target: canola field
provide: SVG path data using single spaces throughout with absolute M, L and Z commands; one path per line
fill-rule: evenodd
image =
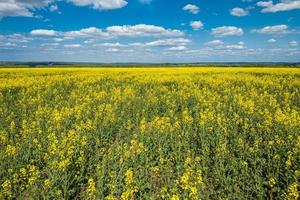
M 300 69 L 284 68 L 194 68 L 103 68 L 23 69 L 0 69 L 0 199 L 90 199 L 101 200 L 168 199 L 172 200 L 207 199 L 237 199 L 299 199 L 300 184 Z

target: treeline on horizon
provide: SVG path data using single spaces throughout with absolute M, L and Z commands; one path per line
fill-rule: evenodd
M 300 63 L 272 63 L 268 62 L 264 63 L 239 62 L 226 62 L 222 63 L 220 62 L 216 63 L 212 62 L 194 63 L 83 63 L 61 62 L 0 62 L 0 68 L 45 68 L 49 67 L 58 68 L 85 68 L 89 67 L 94 68 L 107 68 L 111 67 L 116 68 L 130 68 L 141 67 L 145 68 L 166 67 L 254 67 L 252 68 L 259 67 L 283 68 L 300 68 Z

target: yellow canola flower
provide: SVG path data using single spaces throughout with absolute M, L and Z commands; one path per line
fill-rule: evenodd
M 172 195 L 171 200 L 180 200 L 179 196 L 177 195 Z
M 16 155 L 17 151 L 17 148 L 16 147 L 11 145 L 7 145 L 6 149 L 5 150 L 5 154 L 7 157 L 11 157 Z
M 105 200 L 117 200 L 117 198 L 112 194 L 108 195 L 106 198 L 105 196 Z
M 127 170 L 125 174 L 125 184 L 127 185 L 131 185 L 133 182 L 133 172 L 132 168 L 131 168 Z
M 12 194 L 11 187 L 12 189 L 11 181 L 7 180 L 5 180 L 2 184 L 3 193 L 0 192 L 0 197 L 3 196 L 3 198 L 12 198 Z
M 268 182 L 270 187 L 274 187 L 276 184 L 276 180 L 274 178 L 270 178 Z
M 125 180 L 124 178 L 125 186 L 125 191 L 122 193 L 121 198 L 123 200 L 133 200 L 134 198 L 134 194 L 138 191 L 134 184 L 134 179 L 133 181 L 134 175 L 134 173 L 132 168 L 130 168 L 126 170 L 125 175 Z
M 291 200 L 297 200 L 299 197 L 299 189 L 298 191 L 299 184 L 296 182 L 295 182 L 291 184 L 288 188 L 286 199 Z
M 89 178 L 91 179 L 88 179 L 88 183 L 86 191 L 88 196 L 88 198 L 94 198 L 96 192 L 95 183 L 93 178 Z

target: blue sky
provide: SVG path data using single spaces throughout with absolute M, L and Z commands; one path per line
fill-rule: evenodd
M 276 0 L 272 1 L 242 0 L 129 0 L 0 0 L 0 61 L 61 61 L 84 62 L 218 62 L 251 62 L 255 61 L 264 62 L 300 62 L 300 0 Z

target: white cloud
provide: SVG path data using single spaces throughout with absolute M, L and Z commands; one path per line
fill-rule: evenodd
M 220 50 L 225 50 L 223 49 L 230 50 L 239 50 L 247 48 L 245 47 L 245 43 L 241 41 L 236 44 L 225 44 L 223 41 L 219 40 L 213 40 L 211 41 L 210 41 L 206 43 L 205 42 L 205 46 L 208 46 L 209 49 Z
M 256 3 L 257 6 L 264 7 L 270 7 L 274 4 L 273 3 L 272 1 L 260 1 Z
M 220 46 L 224 44 L 224 42 L 220 40 L 214 40 L 210 41 L 204 44 L 207 46 Z
M 80 44 L 67 44 L 65 45 L 64 46 L 64 47 L 69 48 L 79 48 L 83 46 Z
M 212 34 L 217 37 L 232 36 L 240 36 L 244 34 L 242 33 L 244 33 L 242 28 L 240 28 L 233 26 L 221 26 L 223 27 L 219 27 L 212 29 Z
M 61 44 L 59 43 L 44 43 L 39 46 L 59 46 Z
M 74 4 L 78 6 L 92 6 L 93 9 L 101 10 L 105 10 L 118 9 L 124 7 L 128 4 L 128 2 L 124 0 L 68 0 L 66 1 L 71 2 Z
M 244 8 L 239 8 L 238 7 L 231 9 L 230 12 L 231 15 L 240 17 L 249 15 L 249 11 L 242 9 Z
M 31 35 L 36 36 L 55 36 L 59 33 L 57 31 L 51 30 L 42 29 L 38 29 L 36 30 L 32 30 L 30 33 Z
M 126 47 L 127 45 L 122 44 L 118 42 L 116 43 L 104 43 L 96 46 L 110 47 L 111 48 L 122 47 Z
M 115 48 L 109 48 L 104 51 L 114 53 L 121 51 L 119 49 Z
M 19 16 L 28 17 L 32 17 L 35 15 L 31 12 L 34 10 L 42 8 L 46 6 L 53 1 L 51 0 L 0 0 L 0 18 L 7 16 Z
M 151 42 L 146 43 L 146 46 L 184 46 L 190 43 L 191 41 L 191 40 L 183 38 L 177 38 L 175 39 L 170 39 L 158 40 Z
M 198 14 L 199 12 L 199 7 L 195 5 L 189 4 L 188 4 L 182 8 L 184 9 L 182 10 L 187 11 L 193 14 Z
M 167 29 L 163 27 L 151 25 L 140 24 L 138 25 L 112 26 L 108 27 L 104 30 L 99 29 L 95 27 L 91 27 L 78 30 L 63 32 L 59 31 L 42 29 L 33 30 L 29 33 L 33 36 L 55 36 L 54 41 L 59 42 L 69 39 L 82 38 L 104 39 L 108 39 L 120 37 L 131 37 L 135 38 L 140 37 L 177 37 L 185 35 L 182 31 L 173 29 Z
M 9 35 L 4 36 L 0 35 L 0 40 L 3 40 L 14 43 L 26 43 L 30 41 L 31 39 L 31 38 L 23 36 L 24 35 L 19 34 L 15 34 L 17 33 Z
M 0 19 L 3 17 L 9 16 L 13 17 L 17 16 L 30 17 L 34 17 L 34 13 L 33 13 L 35 10 L 44 8 L 49 6 L 51 3 L 60 1 L 62 0 L 0 0 Z M 94 9 L 101 10 L 105 10 L 118 9 L 123 7 L 127 5 L 128 3 L 127 1 L 123 0 L 64 0 L 71 3 L 77 6 L 90 6 Z M 57 5 L 51 5 L 48 9 L 52 12 L 58 10 Z
M 300 0 L 281 0 L 279 3 L 275 4 L 274 5 L 273 1 L 261 1 L 257 3 L 257 6 L 263 7 L 262 11 L 260 12 L 266 13 L 270 12 L 273 13 L 285 11 L 295 10 L 296 9 L 300 9 Z
M 289 45 L 292 47 L 297 47 L 298 46 L 298 42 L 296 41 L 293 41 L 289 42 Z
M 56 5 L 51 5 L 49 8 L 50 11 L 53 12 L 58 10 L 58 6 Z
M 183 38 L 176 38 L 172 39 L 168 39 L 156 40 L 151 42 L 141 43 L 133 43 L 129 44 L 130 46 L 145 47 L 156 47 L 173 46 L 184 46 L 188 45 L 191 41 L 191 40 Z
M 76 31 L 69 31 L 64 33 L 64 36 L 69 37 L 75 37 L 73 38 L 80 37 L 108 37 L 108 34 L 103 32 L 102 30 L 95 27 L 90 27 L 88 28 L 83 29 Z
M 278 42 L 273 38 L 272 38 L 268 40 L 268 43 L 273 43 Z
M 194 30 L 198 30 L 202 28 L 203 27 L 203 23 L 200 21 L 192 21 L 191 20 L 190 25 Z
M 137 42 L 133 42 L 135 43 L 131 43 L 127 44 L 130 46 L 139 47 L 144 47 L 145 45 L 145 43 Z
M 165 36 L 172 37 L 183 36 L 184 34 L 182 31 L 173 29 L 166 29 L 163 27 L 151 25 L 141 24 L 137 24 L 139 25 L 131 25 L 115 26 L 111 26 L 106 28 L 106 32 L 111 36 L 116 36 L 139 37 L 160 37 Z
M 53 40 L 56 42 L 61 42 L 65 40 L 62 38 L 54 38 Z
M 283 34 L 288 33 L 288 26 L 286 25 L 276 25 L 274 26 L 267 26 L 260 29 L 256 29 L 252 30 L 252 32 L 262 34 Z
M 238 50 L 245 49 L 245 46 L 240 44 L 236 44 L 232 45 L 227 45 L 226 44 L 225 49 Z
M 71 40 L 75 38 L 71 37 L 66 37 L 58 38 L 59 37 L 52 39 L 56 42 L 60 42 L 68 40 Z M 61 34 L 63 33 L 60 32 L 56 32 Z
M 183 46 L 178 46 L 174 47 L 171 47 L 166 50 L 170 51 L 182 51 L 187 50 L 187 47 Z
M 26 37 L 20 34 L 18 34 L 14 33 L 16 34 L 4 35 L 0 35 L 0 48 L 4 49 L 21 48 L 25 48 L 23 47 L 28 46 L 24 44 L 27 43 L 29 43 L 32 39 L 28 37 Z
M 17 44 L 9 42 L 5 43 L 1 43 L 0 41 L 0 48 L 3 47 L 16 47 L 17 45 Z

